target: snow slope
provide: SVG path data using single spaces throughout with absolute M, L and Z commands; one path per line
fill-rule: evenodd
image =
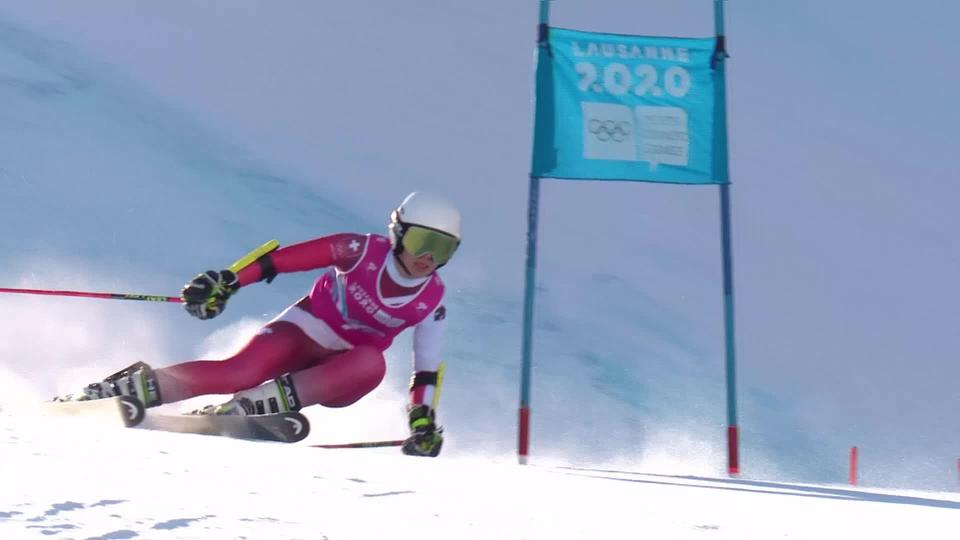
M 715 192 L 661 186 L 553 184 L 544 187 L 533 416 L 533 468 L 514 465 L 534 5 L 508 2 L 423 7 L 290 3 L 264 13 L 255 2 L 148 5 L 111 0 L 67 5 L 41 0 L 0 5 L 0 285 L 171 294 L 196 272 L 221 266 L 270 237 L 288 243 L 339 230 L 383 231 L 388 209 L 415 188 L 447 191 L 464 207 L 467 240 L 456 261 L 443 271 L 450 288 L 449 370 L 440 407 L 448 438 L 442 459 L 411 463 L 392 451 L 318 452 L 141 432 L 102 434 L 95 449 L 79 443 L 91 435 L 62 426 L 46 435 L 16 416 L 2 416 L 0 538 L 240 537 L 371 538 L 421 525 L 425 516 L 452 537 L 581 537 L 598 530 L 614 537 L 880 537 L 889 532 L 936 538 L 957 522 L 955 495 L 779 485 L 791 481 L 843 482 L 848 445 L 861 445 L 864 484 L 955 489 L 958 432 L 955 427 L 954 309 L 918 319 L 909 316 L 951 298 L 919 287 L 949 282 L 949 252 L 920 241 L 956 229 L 928 199 L 892 196 L 847 211 L 861 191 L 825 177 L 830 197 L 789 191 L 814 184 L 822 171 L 803 169 L 759 120 L 752 107 L 780 107 L 750 94 L 768 87 L 749 83 L 746 72 L 769 73 L 757 56 L 791 57 L 768 25 L 733 21 L 731 39 L 743 39 L 731 66 L 734 127 L 750 125 L 733 136 L 736 172 L 737 233 L 744 480 L 724 480 L 722 358 Z M 188 318 L 177 306 L 4 295 L 0 299 L 0 408 L 67 391 L 139 359 L 158 365 L 227 353 L 306 289 L 312 277 L 306 274 L 243 290 L 220 319 L 203 323 Z M 378 391 L 347 411 L 308 410 L 317 443 L 403 436 L 402 392 L 409 376 L 409 344 L 402 338 L 390 352 L 387 379 Z M 914 268 L 873 256 L 892 240 L 932 278 L 874 295 L 872 283 L 916 276 Z M 755 147 L 810 178 L 777 185 L 753 154 Z M 812 234 L 803 218 L 813 207 L 836 244 Z M 712 27 L 682 9 L 683 35 Z M 911 217 L 886 221 L 908 208 L 931 218 L 914 230 Z M 569 247 L 595 247 L 586 257 L 568 258 Z M 818 118 L 797 102 L 796 120 Z M 392 88 L 392 100 L 376 101 L 383 87 Z M 484 39 L 488 27 L 498 28 L 500 39 Z M 858 137 L 834 145 L 847 153 Z M 855 277 L 854 286 L 826 277 Z M 881 224 L 867 219 L 876 205 Z
M 960 494 L 857 489 L 834 485 L 816 485 L 729 479 L 692 475 L 661 466 L 649 471 L 553 466 L 523 466 L 481 458 L 412 459 L 388 450 L 329 450 L 118 428 L 110 429 L 101 424 L 86 427 L 56 419 L 32 420 L 3 414 L 0 430 L 0 467 L 4 488 L 0 493 L 0 539 L 233 539 L 335 540 L 391 538 L 522 539 L 668 538 L 673 539 L 759 539 L 893 538 L 954 539 L 960 523 Z

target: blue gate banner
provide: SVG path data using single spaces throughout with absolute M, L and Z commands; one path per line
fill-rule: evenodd
M 701 184 L 727 183 L 725 113 L 723 71 L 713 67 L 717 39 L 637 36 L 597 33 L 549 27 L 547 46 L 541 46 L 538 53 L 534 145 L 531 176 L 545 178 L 614 180 Z

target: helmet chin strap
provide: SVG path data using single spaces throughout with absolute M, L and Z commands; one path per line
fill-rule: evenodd
M 404 263 L 400 256 L 401 248 L 394 251 L 393 255 L 395 258 L 395 260 L 406 275 L 406 277 L 412 277 L 412 274 L 409 269 Z

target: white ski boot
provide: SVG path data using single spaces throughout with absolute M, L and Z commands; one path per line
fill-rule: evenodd
M 138 362 L 108 377 L 102 381 L 90 384 L 83 389 L 83 394 L 72 399 L 81 400 L 92 400 L 112 397 L 120 395 L 127 395 L 137 398 L 146 408 L 162 404 L 159 391 L 153 371 L 146 363 Z
M 291 375 L 287 374 L 256 387 L 238 392 L 228 401 L 218 405 L 209 405 L 194 411 L 190 414 L 207 415 L 259 415 L 283 412 L 298 411 L 301 407 L 299 399 L 294 388 Z
M 243 416 L 256 414 L 255 404 L 249 399 L 235 396 L 235 397 L 226 402 L 216 405 L 208 405 L 200 409 L 194 410 L 189 414 L 196 415 L 236 415 Z

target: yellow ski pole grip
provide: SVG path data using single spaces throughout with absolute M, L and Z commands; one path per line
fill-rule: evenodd
M 445 362 L 441 362 L 438 369 L 437 378 L 437 382 L 434 393 L 432 403 L 432 410 L 436 411 L 439 403 L 440 392 L 441 390 L 445 368 Z
M 244 268 L 248 266 L 264 255 L 278 248 L 280 243 L 275 239 L 272 239 L 259 246 L 242 257 L 229 266 L 228 270 L 236 274 Z M 214 308 L 220 300 L 219 293 L 215 292 L 205 302 L 209 308 Z
M 278 248 L 279 244 L 278 240 L 272 239 L 263 244 L 236 261 L 228 267 L 229 271 L 236 273 L 248 266 L 264 255 Z

